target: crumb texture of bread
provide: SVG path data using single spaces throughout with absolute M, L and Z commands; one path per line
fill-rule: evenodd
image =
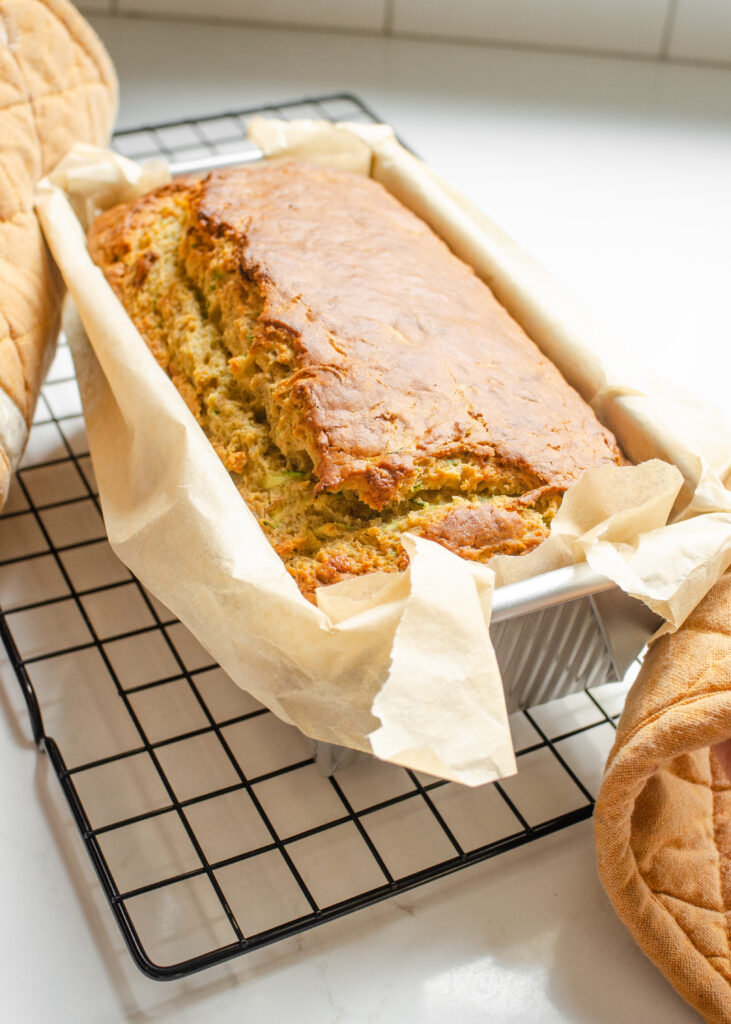
M 371 179 L 309 164 L 289 163 L 214 171 L 203 180 L 188 177 L 100 215 L 89 233 L 89 249 L 158 361 L 172 379 L 305 596 L 313 600 L 316 587 L 372 571 L 400 571 L 409 563 L 399 538 L 407 530 L 436 541 L 462 557 L 485 562 L 495 554 L 522 554 L 542 543 L 565 490 L 586 468 L 624 461 L 616 441 L 466 264 L 457 259 L 427 226 Z

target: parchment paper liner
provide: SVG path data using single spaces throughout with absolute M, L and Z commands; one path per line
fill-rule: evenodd
M 318 122 L 275 122 L 256 119 L 249 128 L 254 141 L 274 158 L 308 158 L 373 176 L 429 223 L 487 281 L 504 304 L 616 434 L 631 458 L 652 460 L 631 468 L 608 466 L 586 473 L 567 493 L 548 540 L 529 556 L 493 559 L 490 568 L 463 560 L 422 537 L 403 537 L 412 564 L 403 574 L 373 574 L 319 590 L 317 609 L 301 596 L 177 391 L 158 365 L 88 253 L 83 228 L 96 211 L 159 184 L 167 172 L 158 164 L 142 168 L 110 152 L 80 146 L 38 187 L 37 211 L 76 308 L 67 309 L 66 324 L 78 372 L 92 457 L 111 546 L 141 581 L 181 619 L 233 679 L 283 719 L 314 738 L 375 753 L 386 760 L 474 786 L 514 772 L 515 764 L 499 674 L 488 632 L 495 573 L 500 584 L 585 559 L 677 626 L 731 562 L 731 493 L 725 489 L 731 446 L 727 435 L 705 425 L 692 399 L 670 400 L 676 432 L 669 430 L 662 400 L 651 401 L 626 369 L 611 372 L 590 346 L 597 332 L 567 296 L 504 234 L 400 146 L 387 126 L 334 125 Z

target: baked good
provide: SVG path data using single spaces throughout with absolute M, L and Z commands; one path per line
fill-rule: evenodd
M 156 357 L 177 386 L 303 593 L 312 599 L 315 587 L 376 570 L 396 572 L 408 564 L 399 535 L 410 530 L 441 543 L 463 557 L 484 561 L 497 553 L 522 554 L 544 540 L 564 492 L 585 468 L 624 461 L 616 441 L 472 271 L 428 227 L 373 180 L 320 166 L 294 162 L 215 171 L 204 179 L 184 178 L 99 216 L 89 232 L 89 249 Z
M 77 140 L 105 145 L 115 117 L 117 95 L 116 76 L 105 50 L 91 28 L 68 0 L 0 0 L 0 509 L 3 505 L 12 473 L 21 458 L 40 388 L 57 339 L 63 284 L 49 253 L 33 208 L 35 184 L 49 172 Z

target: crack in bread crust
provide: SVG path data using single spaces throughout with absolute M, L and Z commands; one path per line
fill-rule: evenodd
M 485 561 L 497 553 L 522 554 L 545 539 L 564 491 L 585 467 L 624 461 L 611 435 L 478 280 L 423 223 L 370 180 L 305 164 L 214 172 L 205 180 L 183 179 L 100 216 L 91 229 L 88 246 L 154 354 L 178 388 L 304 594 L 313 600 L 315 587 L 371 571 L 401 571 L 409 562 L 398 537 L 406 530 L 433 539 L 466 558 Z

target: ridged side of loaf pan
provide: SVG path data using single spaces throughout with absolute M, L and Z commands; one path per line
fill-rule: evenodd
M 490 630 L 504 684 L 508 711 L 512 712 L 547 702 L 577 691 L 602 684 L 618 677 L 606 639 L 591 598 L 585 597 L 497 623 Z

